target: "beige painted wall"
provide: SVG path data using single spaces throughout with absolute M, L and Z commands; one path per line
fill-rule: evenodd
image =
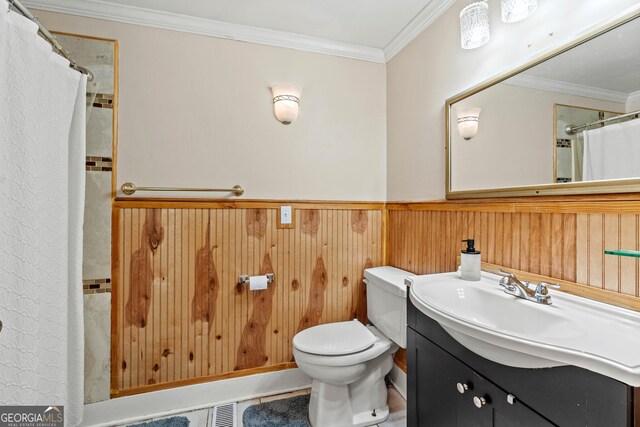
M 241 184 L 246 188 L 245 199 L 258 198 L 346 200 L 386 200 L 386 74 L 385 65 L 146 27 L 37 11 L 42 22 L 52 30 L 117 39 L 120 44 L 120 88 L 118 166 L 117 177 L 118 187 L 127 180 L 139 185 L 162 186 L 202 186 L 217 187 Z M 289 127 L 279 124 L 273 113 L 270 85 L 277 82 L 297 83 L 303 88 L 299 119 Z M 199 195 L 203 197 L 222 197 L 219 193 Z M 174 195 L 193 197 L 192 193 Z
M 456 110 L 472 107 L 482 108 L 478 134 L 471 141 L 464 141 L 457 131 L 457 123 L 452 123 L 451 136 L 451 153 L 452 159 L 451 184 L 454 191 L 498 188 L 508 186 L 520 186 L 542 184 L 550 184 L 554 182 L 554 104 L 563 104 L 610 111 L 624 112 L 626 105 L 590 98 L 500 83 L 461 101 L 454 105 L 453 118 L 457 117 Z
M 443 199 L 445 195 L 445 129 L 444 104 L 446 99 L 492 77 L 524 63 L 553 47 L 567 42 L 597 25 L 637 5 L 637 0 L 596 1 L 568 0 L 560 2 L 540 1 L 537 13 L 528 19 L 514 24 L 501 23 L 498 1 L 490 1 L 492 39 L 486 46 L 470 51 L 461 50 L 459 35 L 459 12 L 470 1 L 460 0 L 387 64 L 387 126 L 388 138 L 387 195 L 389 200 L 426 200 Z

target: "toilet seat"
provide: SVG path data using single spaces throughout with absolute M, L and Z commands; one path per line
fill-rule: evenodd
M 352 321 L 340 322 L 318 325 L 302 331 L 294 336 L 293 345 L 299 350 L 307 353 L 325 356 L 338 356 L 356 353 L 360 352 L 372 346 L 378 338 L 358 320 Z
M 393 346 L 397 347 L 392 341 L 387 338 L 373 326 L 365 326 L 355 320 L 354 322 L 338 322 L 341 323 L 356 323 L 363 329 L 370 333 L 374 338 L 373 343 L 366 348 L 357 352 L 340 355 L 327 355 L 305 352 L 296 345 L 299 341 L 294 338 L 293 347 L 295 359 L 298 361 L 314 365 L 330 367 L 350 366 L 366 362 L 373 359 L 387 351 Z M 314 327 L 315 328 L 329 326 L 335 324 L 328 324 Z M 335 339 L 335 337 L 330 338 Z

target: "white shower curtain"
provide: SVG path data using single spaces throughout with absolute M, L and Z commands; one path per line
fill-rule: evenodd
M 572 143 L 571 147 L 572 153 L 572 182 L 579 182 L 583 181 L 583 172 L 584 168 L 583 164 L 584 160 L 584 133 L 578 133 L 575 139 Z
M 584 148 L 583 175 L 584 181 L 629 178 L 640 178 L 640 118 L 622 123 L 609 125 L 596 129 L 583 132 L 584 138 Z
M 0 335 L 0 405 L 64 405 L 67 426 L 81 422 L 83 406 L 83 332 L 81 269 L 85 147 L 85 102 L 86 78 L 69 67 L 67 61 L 52 52 L 50 45 L 37 35 L 37 25 L 15 12 L 9 12 L 5 2 L 0 2 L 0 318 L 4 325 Z

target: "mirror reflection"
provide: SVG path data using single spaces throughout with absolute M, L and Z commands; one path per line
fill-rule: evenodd
M 640 178 L 640 58 L 640 19 L 635 19 L 494 85 L 470 95 L 451 105 L 449 135 L 450 191 L 463 191 L 600 181 Z

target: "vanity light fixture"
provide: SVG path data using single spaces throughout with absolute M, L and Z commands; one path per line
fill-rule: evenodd
M 482 109 L 478 108 L 468 108 L 459 112 L 458 117 L 458 130 L 461 137 L 465 140 L 469 140 L 476 136 L 478 131 L 479 123 L 479 115 Z
M 506 23 L 513 23 L 524 19 L 534 14 L 537 9 L 538 0 L 501 0 L 501 9 L 502 21 Z
M 471 4 L 462 9 L 460 13 L 461 35 L 461 45 L 463 49 L 474 49 L 483 45 L 489 41 L 490 37 L 489 14 L 488 10 L 489 8 L 487 1 L 480 1 Z
M 299 103 L 301 90 L 294 85 L 286 84 L 276 84 L 271 87 L 273 96 L 273 103 L 275 116 L 283 125 L 288 125 L 295 121 L 298 115 L 299 109 Z

